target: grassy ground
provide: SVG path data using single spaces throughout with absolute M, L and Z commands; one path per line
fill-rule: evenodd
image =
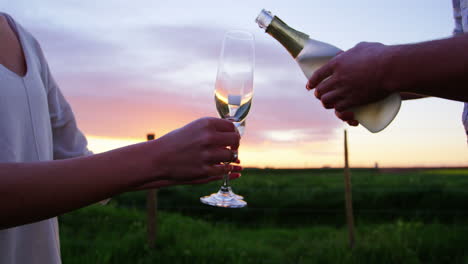
M 347 245 L 347 233 L 344 221 L 343 181 L 342 170 L 245 170 L 242 178 L 233 182 L 234 190 L 245 196 L 249 204 L 248 208 L 240 209 L 211 208 L 200 204 L 197 197 L 216 191 L 219 183 L 200 186 L 173 187 L 159 191 L 159 223 L 158 244 L 156 249 L 149 249 L 146 244 L 145 192 L 128 193 L 114 198 L 109 206 L 91 206 L 61 217 L 62 256 L 65 263 L 245 263 L 468 263 L 468 170 L 433 170 L 380 173 L 375 170 L 352 170 L 352 176 L 357 238 L 356 248 L 350 250 Z

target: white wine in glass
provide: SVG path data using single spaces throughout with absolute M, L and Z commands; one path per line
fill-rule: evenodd
M 255 59 L 254 40 L 253 36 L 250 32 L 238 30 L 233 30 L 225 33 L 218 65 L 217 75 L 214 94 L 216 108 L 220 117 L 233 122 L 241 135 L 243 134 L 245 127 L 245 120 L 250 110 L 253 96 L 253 79 Z M 235 194 L 230 186 L 229 179 L 229 172 L 223 178 L 223 184 L 218 192 L 200 198 L 201 202 L 209 205 L 230 208 L 240 208 L 247 205 L 242 196 Z

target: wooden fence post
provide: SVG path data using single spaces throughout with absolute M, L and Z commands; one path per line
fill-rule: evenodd
M 352 195 L 350 175 L 349 165 L 348 158 L 348 149 L 347 132 L 348 131 L 344 130 L 344 145 L 345 165 L 344 170 L 345 192 L 345 197 L 346 215 L 349 237 L 349 244 L 351 249 L 355 247 L 355 243 L 354 220 L 352 202 Z
M 157 189 L 152 189 L 154 190 L 148 190 L 147 193 L 147 203 L 146 201 L 147 207 L 147 241 L 150 249 L 151 248 L 155 248 L 156 241 L 158 228 L 157 225 Z M 147 140 L 153 140 L 155 139 L 155 135 L 151 133 L 147 135 Z

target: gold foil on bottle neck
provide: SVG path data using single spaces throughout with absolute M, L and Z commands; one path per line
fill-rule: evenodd
M 308 35 L 302 32 L 295 30 L 287 25 L 287 24 L 277 17 L 275 16 L 270 25 L 267 27 L 266 32 L 272 36 L 282 44 L 295 59 L 302 50 L 309 39 Z

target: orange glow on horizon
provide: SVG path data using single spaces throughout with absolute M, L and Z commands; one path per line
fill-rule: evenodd
M 239 155 L 242 167 L 271 168 L 317 168 L 328 167 L 339 168 L 343 167 L 343 142 L 340 140 L 333 140 L 322 142 L 295 144 L 279 144 L 267 140 L 254 144 L 241 144 L 239 151 Z M 350 144 L 350 159 L 351 167 L 373 167 L 376 162 L 381 167 L 462 167 L 466 166 L 466 158 L 459 155 L 464 155 L 464 150 L 460 149 L 459 153 L 453 153 L 454 156 L 443 155 L 434 157 L 425 147 L 416 148 L 405 153 L 398 153 L 398 148 L 390 148 L 395 143 L 389 142 L 378 148 L 371 150 L 360 151 L 355 142 Z M 141 143 L 145 139 L 127 138 L 114 138 L 95 136 L 87 136 L 89 148 L 95 153 L 99 153 L 134 144 Z M 401 156 L 408 157 L 406 161 Z

